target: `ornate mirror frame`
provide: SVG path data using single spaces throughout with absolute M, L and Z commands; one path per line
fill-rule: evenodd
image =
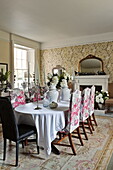
M 104 72 L 103 62 L 101 58 L 95 56 L 90 54 L 91 55 L 89 55 L 81 60 L 80 60 L 78 68 L 78 71 L 81 72 L 81 62 L 85 60 L 92 59 L 96 59 L 100 61 L 101 61 L 102 66 L 101 64 L 101 66 L 102 70 L 100 71 Z

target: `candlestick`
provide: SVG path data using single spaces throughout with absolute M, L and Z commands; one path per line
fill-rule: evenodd
M 29 92 L 30 80 L 30 62 L 28 62 L 28 90 Z
M 46 80 L 45 69 L 45 64 L 44 66 L 44 83 L 46 86 Z

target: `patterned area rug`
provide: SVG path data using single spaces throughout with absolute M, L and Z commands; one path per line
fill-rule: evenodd
M 13 143 L 12 142 L 10 146 L 8 142 L 7 153 L 7 158 L 5 162 L 2 161 L 3 152 L 2 133 L 0 133 L 0 168 L 6 170 L 15 170 L 13 169 L 22 170 L 51 170 L 55 169 L 56 170 L 71 170 L 69 169 L 77 170 L 106 170 L 113 152 L 113 118 L 100 116 L 96 116 L 97 121 L 98 125 L 95 129 L 94 133 L 92 134 L 91 135 L 87 129 L 88 135 L 89 140 L 88 141 L 84 139 L 84 146 L 81 146 L 78 139 L 74 138 L 73 139 L 74 143 L 75 143 L 77 155 L 76 156 L 72 155 L 72 153 L 71 148 L 61 147 L 63 146 L 57 146 L 57 148 L 61 151 L 61 155 L 56 155 L 53 153 L 48 157 L 45 156 L 44 151 L 41 147 L 40 149 L 40 153 L 41 154 L 37 155 L 35 143 L 29 143 L 29 145 L 23 149 L 21 145 L 20 144 L 19 162 L 19 166 L 15 168 L 12 164 L 14 165 L 15 163 L 15 144 Z

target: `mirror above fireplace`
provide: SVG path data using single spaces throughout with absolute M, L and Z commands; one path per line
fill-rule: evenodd
M 105 73 L 103 67 L 103 63 L 102 59 L 101 59 L 97 57 L 92 55 L 88 55 L 88 56 L 81 60 L 80 59 L 79 66 L 79 75 L 104 75 Z

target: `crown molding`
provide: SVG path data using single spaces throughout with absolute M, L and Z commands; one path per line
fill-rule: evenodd
M 7 41 L 9 42 L 10 40 L 10 34 L 1 30 L 0 31 L 0 40 Z
M 109 33 L 100 34 L 92 35 L 88 36 L 76 37 L 69 39 L 62 40 L 56 41 L 51 42 L 41 43 L 41 50 L 47 49 L 58 48 L 73 46 L 82 45 L 96 43 L 106 42 L 113 41 L 113 32 L 111 32 Z
M 11 40 L 16 44 L 17 43 L 18 44 L 27 46 L 31 48 L 32 46 L 32 48 L 36 48 L 40 49 L 40 43 L 30 39 L 28 39 L 24 37 L 19 36 L 14 34 L 11 34 Z

